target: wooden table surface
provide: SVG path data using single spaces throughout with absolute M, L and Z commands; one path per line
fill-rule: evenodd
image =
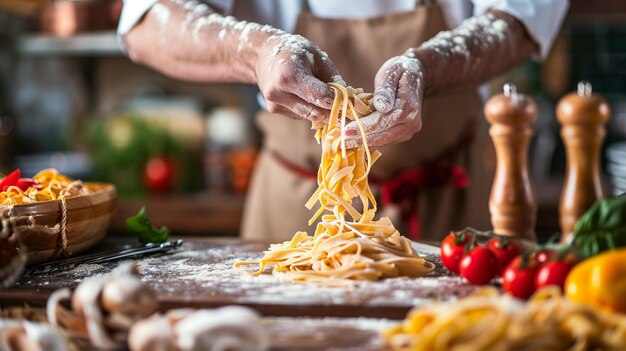
M 325 287 L 287 282 L 269 274 L 255 277 L 242 270 L 231 267 L 236 260 L 247 260 L 259 258 L 268 246 L 264 244 L 244 243 L 231 239 L 218 239 L 200 240 L 196 238 L 185 241 L 182 247 L 167 255 L 146 257 L 134 260 L 142 275 L 142 281 L 156 291 L 163 310 L 181 307 L 210 308 L 228 305 L 242 305 L 251 307 L 266 316 L 358 317 L 402 319 L 413 306 L 470 294 L 476 287 L 465 282 L 459 277 L 450 275 L 441 265 L 437 247 L 416 243 L 415 248 L 423 256 L 437 265 L 437 269 L 430 276 L 419 278 L 397 278 L 374 282 L 367 282 L 349 287 Z M 117 267 L 121 262 L 102 264 L 85 264 L 64 272 L 36 275 L 26 273 L 11 288 L 0 290 L 0 306 L 28 305 L 43 306 L 51 293 L 58 288 L 75 286 L 82 280 L 91 276 L 106 274 Z M 103 250 L 128 245 L 128 240 L 107 239 L 98 250 Z

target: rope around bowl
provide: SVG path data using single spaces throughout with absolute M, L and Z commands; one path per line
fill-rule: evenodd
M 50 235 L 60 235 L 60 237 L 57 241 L 57 246 L 62 249 L 65 256 L 70 256 L 72 252 L 68 249 L 67 226 L 67 204 L 65 195 L 59 195 L 61 210 L 61 221 L 54 226 L 50 227 L 43 225 L 37 224 L 35 219 L 32 215 L 26 216 L 12 216 L 13 205 L 0 208 L 0 223 L 2 224 L 2 228 L 0 234 L 7 237 L 15 236 L 15 240 L 20 241 L 20 235 L 27 231 L 35 231 Z

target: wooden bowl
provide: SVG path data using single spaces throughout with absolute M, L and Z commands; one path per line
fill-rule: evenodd
M 27 263 L 31 264 L 77 254 L 91 248 L 102 240 L 105 236 L 107 228 L 115 210 L 117 198 L 116 188 L 112 184 L 92 183 L 84 183 L 94 192 L 90 194 L 66 198 L 66 234 L 67 242 L 64 250 L 61 229 L 61 224 L 63 216 L 63 205 L 61 200 L 54 200 L 14 206 L 10 213 L 12 219 L 19 218 L 19 224 L 34 220 L 35 226 L 23 225 L 13 228 L 13 235 L 17 236 L 22 248 L 27 256 Z

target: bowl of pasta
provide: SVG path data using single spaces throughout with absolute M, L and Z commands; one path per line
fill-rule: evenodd
M 94 246 L 103 239 L 116 207 L 117 195 L 115 187 L 111 184 L 84 182 L 70 178 L 53 169 L 48 169 L 40 172 L 31 179 L 20 177 L 18 169 L 0 180 L 0 207 L 1 235 L 6 236 L 23 251 L 29 264 L 65 257 L 82 252 Z

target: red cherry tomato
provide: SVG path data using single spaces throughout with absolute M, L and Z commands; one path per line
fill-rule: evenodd
M 543 250 L 538 252 L 534 255 L 535 259 L 538 263 L 545 263 L 551 260 L 554 255 L 554 251 L 547 250 Z
M 482 246 L 476 246 L 466 255 L 462 257 L 459 266 L 460 274 L 470 282 L 474 284 L 483 285 L 488 283 L 495 277 L 497 261 L 496 257 L 493 252 L 486 247 Z
M 465 253 L 464 251 L 467 244 L 471 242 L 473 234 L 456 232 L 452 232 L 445 237 L 440 246 L 440 255 L 444 266 L 450 271 L 459 274 L 459 263 L 462 257 Z
M 519 256 L 509 263 L 509 264 L 504 270 L 502 276 L 502 284 L 504 291 L 513 296 L 522 299 L 526 299 L 532 295 L 535 290 L 534 285 L 535 277 L 537 270 L 537 262 L 535 261 L 528 262 L 525 267 L 521 267 L 522 258 Z
M 501 238 L 493 238 L 488 241 L 487 247 L 494 253 L 497 260 L 496 273 L 499 276 L 507 265 L 517 256 L 518 256 L 521 250 L 520 246 L 513 242 L 509 240 Z
M 145 184 L 150 191 L 159 192 L 167 191 L 171 188 L 174 178 L 174 163 L 169 159 L 160 157 L 156 157 L 150 159 L 147 163 L 144 170 L 144 180 Z
M 563 261 L 556 260 L 558 261 L 551 261 L 543 264 L 538 270 L 535 277 L 534 283 L 535 289 L 538 289 L 550 285 L 555 285 L 559 286 L 562 290 L 567 276 L 572 267 L 573 266 Z

